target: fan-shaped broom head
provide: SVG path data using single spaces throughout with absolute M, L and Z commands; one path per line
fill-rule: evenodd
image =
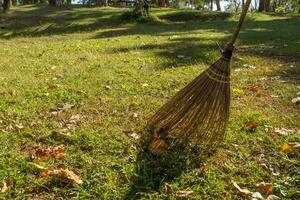
M 230 96 L 230 60 L 232 53 L 232 48 L 227 47 L 220 58 L 185 87 L 181 90 L 169 101 L 151 118 L 150 123 L 153 127 L 154 132 L 157 136 L 166 135 L 177 138 L 185 138 L 194 143 L 200 144 L 207 147 L 213 147 L 219 142 L 223 140 L 225 131 L 229 116 Z

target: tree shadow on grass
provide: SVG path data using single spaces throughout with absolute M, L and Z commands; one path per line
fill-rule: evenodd
M 131 180 L 131 184 L 129 189 L 123 199 L 138 199 L 147 194 L 162 191 L 165 183 L 171 183 L 175 179 L 180 177 L 182 173 L 198 168 L 199 168 L 212 153 L 204 150 L 183 140 L 176 140 L 169 138 L 162 140 L 165 141 L 163 148 L 153 149 L 154 141 L 162 141 L 154 136 L 145 134 L 141 140 L 135 164 L 135 173 Z

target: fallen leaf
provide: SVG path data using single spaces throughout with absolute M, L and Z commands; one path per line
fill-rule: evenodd
M 252 193 L 247 189 L 245 187 L 244 189 L 240 188 L 238 184 L 236 182 L 232 182 L 234 186 L 241 194 L 244 194 L 247 195 Z
M 272 185 L 273 184 L 269 183 L 262 182 L 257 184 L 256 183 L 255 192 L 258 192 L 263 195 L 268 195 L 273 193 L 273 190 Z
M 153 153 L 158 154 L 160 154 L 166 151 L 168 146 L 164 140 L 158 138 L 154 138 L 151 142 L 149 146 L 149 150 Z
M 64 158 L 65 154 L 63 153 L 58 153 L 57 155 L 56 153 L 54 157 L 57 159 L 61 159 Z
M 204 163 L 200 165 L 200 171 L 201 173 L 205 173 L 206 172 L 208 168 L 206 164 Z
M 55 89 L 61 86 L 55 83 L 49 83 L 48 86 L 50 89 Z
M 287 136 L 289 132 L 292 132 L 292 130 L 283 128 L 275 128 L 274 132 L 280 135 L 282 135 Z
M 53 147 L 53 152 L 56 153 L 60 153 L 65 151 L 66 150 L 66 146 L 62 144 L 63 145 L 60 145 Z
M 133 113 L 132 118 L 136 119 L 137 117 L 138 119 L 139 114 L 137 113 Z
M 107 85 L 104 87 L 106 90 L 110 90 L 111 88 L 111 86 Z
M 292 103 L 296 104 L 300 103 L 300 97 L 297 97 L 292 99 Z
M 279 200 L 280 198 L 278 196 L 274 195 L 269 195 L 267 198 L 267 200 Z
M 245 123 L 246 127 L 250 128 L 254 128 L 258 126 L 259 123 L 257 122 L 247 122 Z
M 79 121 L 80 123 L 81 117 L 79 114 L 74 114 L 76 115 L 72 115 L 69 120 L 69 123 L 73 124 L 77 124 Z
M 293 151 L 295 149 L 300 147 L 300 144 L 298 143 L 286 143 L 282 145 L 281 148 L 280 153 L 287 153 Z
M 261 84 L 255 84 L 247 88 L 248 90 L 255 93 L 259 91 L 257 90 L 260 90 L 262 86 Z
M 135 139 L 139 139 L 141 137 L 139 135 L 134 132 L 130 134 L 130 138 L 131 137 Z
M 176 196 L 181 198 L 185 198 L 189 196 L 194 194 L 194 192 L 192 191 L 180 191 L 178 192 L 177 192 Z
M 173 194 L 174 192 L 171 186 L 172 185 L 170 185 L 166 183 L 165 182 L 164 189 L 164 193 L 167 194 Z
M 264 199 L 262 195 L 258 192 L 252 192 L 251 194 L 252 198 L 257 199 Z
M 10 92 L 9 90 L 9 95 L 14 96 L 16 96 L 16 91 L 15 90 L 11 90 Z
M 244 67 L 252 69 L 256 69 L 256 67 L 250 64 L 243 64 L 243 68 Z
M 132 100 L 129 105 L 133 107 L 137 106 L 139 104 L 134 100 Z
M 48 172 L 49 176 L 53 176 L 61 179 L 66 180 L 70 182 L 78 184 L 82 184 L 83 182 L 78 175 L 77 175 L 72 171 L 67 169 L 59 168 L 61 169 L 50 171 Z
M 8 178 L 1 189 L 0 193 L 1 192 L 2 193 L 4 193 L 10 189 L 13 185 L 13 179 L 11 176 L 9 177 Z

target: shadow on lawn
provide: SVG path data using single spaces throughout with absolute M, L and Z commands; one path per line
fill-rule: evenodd
M 178 23 L 166 23 L 159 25 L 136 24 L 121 29 L 105 30 L 101 32 L 93 38 L 106 38 L 128 36 L 142 38 L 143 35 L 157 37 L 161 36 L 170 38 L 165 42 L 155 42 L 155 40 L 149 44 L 143 44 L 133 47 L 121 47 L 112 51 L 115 53 L 125 53 L 136 50 L 145 51 L 151 51 L 159 57 L 167 59 L 160 63 L 158 67 L 162 69 L 196 64 L 201 63 L 208 65 L 212 64 L 219 56 L 216 42 L 226 44 L 229 40 L 236 24 L 234 21 L 226 21 L 216 20 L 218 21 Z M 250 18 L 246 22 L 240 34 L 237 46 L 239 50 L 235 51 L 234 55 L 241 54 L 239 55 L 270 59 L 271 58 L 287 63 L 300 61 L 299 46 L 297 43 L 299 43 L 297 35 L 300 33 L 300 29 L 296 24 L 300 22 L 300 17 L 290 16 L 291 17 L 267 21 L 258 21 Z M 181 55 L 185 56 L 180 59 Z M 206 34 L 211 32 L 211 35 Z M 218 33 L 224 34 L 219 35 Z
M 141 141 L 140 148 L 136 159 L 135 174 L 132 178 L 130 188 L 126 194 L 123 199 L 138 199 L 147 193 L 150 193 L 162 191 L 165 183 L 171 183 L 174 179 L 179 178 L 182 173 L 198 168 L 200 169 L 201 164 L 204 163 L 207 158 L 211 153 L 200 149 L 199 146 L 194 146 L 190 144 L 185 141 L 180 140 L 176 141 L 170 139 L 166 139 L 167 146 L 167 150 L 163 151 L 163 153 L 153 153 L 153 151 L 149 150 L 150 141 L 154 139 L 150 136 L 145 136 Z

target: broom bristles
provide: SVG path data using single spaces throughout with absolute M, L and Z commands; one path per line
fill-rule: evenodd
M 159 109 L 157 113 L 151 118 L 150 123 L 154 128 L 155 133 L 159 135 L 163 133 L 176 138 L 185 138 L 192 142 L 209 147 L 213 147 L 221 141 L 223 140 L 229 116 L 230 96 L 230 59 L 222 57 L 203 72 L 190 83 L 176 94 L 172 99 Z

